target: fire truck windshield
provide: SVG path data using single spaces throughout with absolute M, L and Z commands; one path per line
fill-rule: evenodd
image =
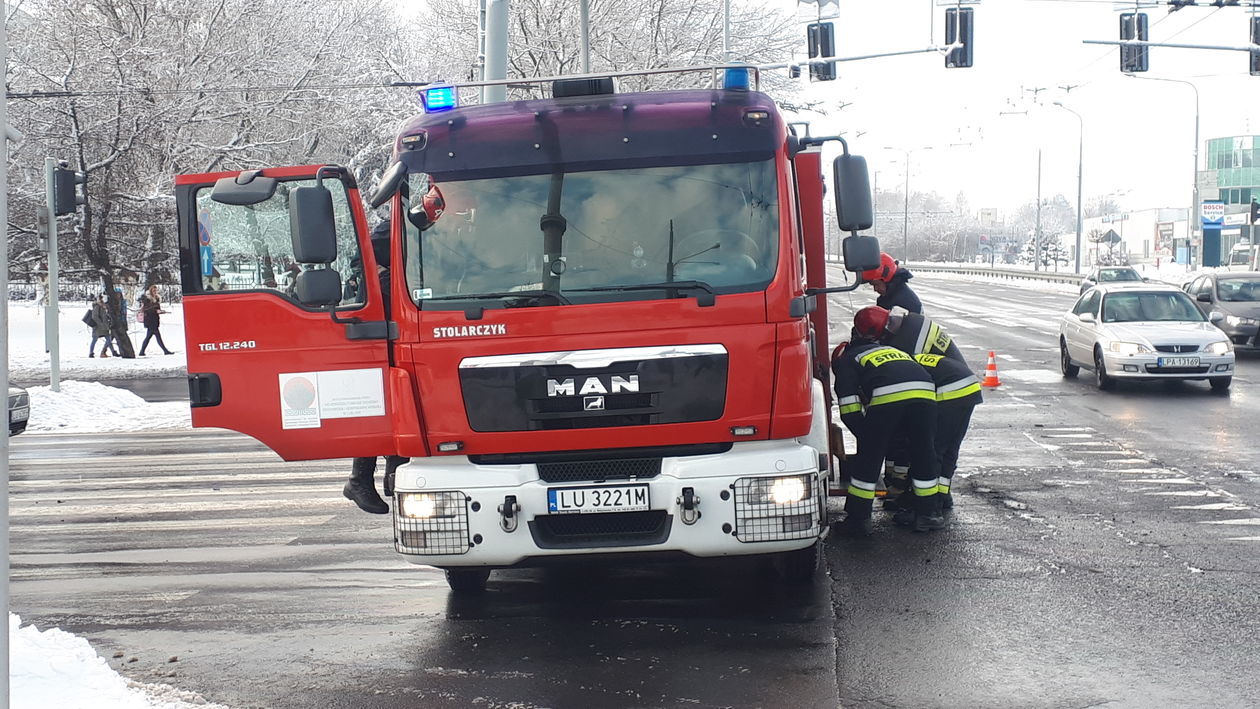
M 520 292 L 560 292 L 565 298 L 532 298 L 527 304 L 544 306 L 640 297 L 645 299 L 666 297 L 658 290 L 632 287 L 680 281 L 701 282 L 717 294 L 763 290 L 773 277 L 778 257 L 778 197 L 773 159 L 764 161 L 554 173 L 434 183 L 427 174 L 410 175 L 405 251 L 407 284 L 412 297 L 423 309 L 461 309 L 460 296 L 476 300 Z

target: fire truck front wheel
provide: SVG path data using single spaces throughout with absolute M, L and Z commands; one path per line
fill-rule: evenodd
M 822 542 L 817 542 L 809 547 L 776 555 L 774 562 L 774 567 L 777 574 L 785 583 L 795 585 L 802 585 L 811 583 L 817 574 L 821 558 Z
M 448 568 L 444 570 L 447 582 L 451 590 L 458 594 L 472 594 L 484 592 L 491 570 L 484 568 Z

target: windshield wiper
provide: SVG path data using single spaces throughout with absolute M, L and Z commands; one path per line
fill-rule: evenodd
M 670 291 L 672 297 L 678 297 L 672 293 L 679 290 L 696 291 L 703 291 L 703 295 L 697 294 L 697 299 L 699 307 L 708 307 L 714 304 L 716 294 L 711 285 L 703 281 L 693 280 L 681 280 L 655 283 L 639 284 L 630 284 L 569 289 L 569 292 L 621 292 L 641 290 L 665 290 Z
M 538 299 L 548 297 L 555 299 L 561 305 L 572 305 L 570 300 L 557 290 L 535 289 L 527 290 L 481 293 L 458 294 L 422 299 L 426 301 L 453 300 L 500 299 L 520 298 L 525 299 Z

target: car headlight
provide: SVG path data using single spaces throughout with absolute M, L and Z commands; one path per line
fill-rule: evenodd
M 1152 350 L 1144 344 L 1116 341 L 1109 343 L 1108 348 L 1111 352 L 1128 355 L 1133 355 L 1143 353 L 1150 353 Z
M 1222 355 L 1234 350 L 1231 341 L 1225 340 L 1216 342 L 1212 343 L 1204 347 L 1204 351 L 1211 354 Z
M 456 517 L 462 512 L 465 502 L 465 495 L 461 492 L 438 492 L 434 493 L 400 493 L 398 497 L 399 515 L 414 519 L 427 519 Z
M 752 480 L 747 493 L 747 501 L 752 504 L 773 504 L 784 505 L 796 503 L 806 498 L 809 493 L 810 488 L 808 476 L 791 476 L 789 477 L 761 478 Z
M 1231 315 L 1227 315 L 1224 319 L 1226 324 L 1235 327 L 1245 325 L 1251 325 L 1260 324 L 1260 320 L 1253 318 L 1243 317 Z

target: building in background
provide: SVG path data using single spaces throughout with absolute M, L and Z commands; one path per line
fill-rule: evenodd
M 1220 234 L 1221 263 L 1229 263 L 1229 254 L 1237 248 L 1255 244 L 1257 240 L 1254 232 L 1260 231 L 1249 227 L 1247 217 L 1252 200 L 1260 200 L 1260 135 L 1213 138 L 1206 141 L 1206 158 L 1204 169 L 1199 172 L 1199 200 L 1204 201 L 1219 201 L 1223 203 L 1225 215 Z

